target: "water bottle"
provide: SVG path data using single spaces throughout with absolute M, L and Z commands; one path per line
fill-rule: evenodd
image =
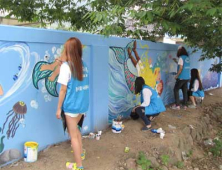
M 157 129 L 151 129 L 151 132 L 155 133 L 159 133 L 157 131 Z

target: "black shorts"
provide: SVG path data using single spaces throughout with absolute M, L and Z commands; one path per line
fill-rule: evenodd
M 192 96 L 192 91 L 189 90 L 187 93 L 189 97 Z

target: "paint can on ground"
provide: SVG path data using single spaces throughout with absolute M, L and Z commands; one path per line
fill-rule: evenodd
M 24 145 L 24 160 L 25 162 L 29 162 L 29 163 L 37 161 L 38 153 L 38 143 L 34 142 L 26 142 Z
M 121 133 L 122 129 L 122 121 L 119 121 L 113 120 L 112 127 L 112 132 L 115 133 Z

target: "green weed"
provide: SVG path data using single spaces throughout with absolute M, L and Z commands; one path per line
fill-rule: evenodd
M 181 161 L 179 161 L 176 163 L 176 167 L 180 169 L 183 169 L 184 165 L 185 164 Z
M 187 157 L 191 157 L 193 155 L 193 151 L 191 150 L 189 150 L 188 154 L 187 152 Z
M 137 162 L 137 164 L 141 166 L 142 170 L 153 170 L 151 167 L 151 161 L 147 159 L 145 153 L 141 151 L 140 153 L 139 151 L 139 155 L 138 158 L 136 162 Z
M 167 155 L 161 155 L 161 158 L 160 156 L 162 163 L 166 166 L 167 166 L 169 162 L 169 156 Z
M 214 156 L 218 157 L 222 157 L 222 141 L 218 139 L 214 139 L 214 141 L 213 139 L 214 145 L 210 150 Z

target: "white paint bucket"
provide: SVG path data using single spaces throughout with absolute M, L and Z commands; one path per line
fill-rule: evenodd
M 112 132 L 115 133 L 121 133 L 122 129 L 122 121 L 117 121 L 113 120 L 112 127 Z
M 37 161 L 38 153 L 38 143 L 34 142 L 26 142 L 24 145 L 24 160 L 25 162 L 29 162 L 29 163 Z

